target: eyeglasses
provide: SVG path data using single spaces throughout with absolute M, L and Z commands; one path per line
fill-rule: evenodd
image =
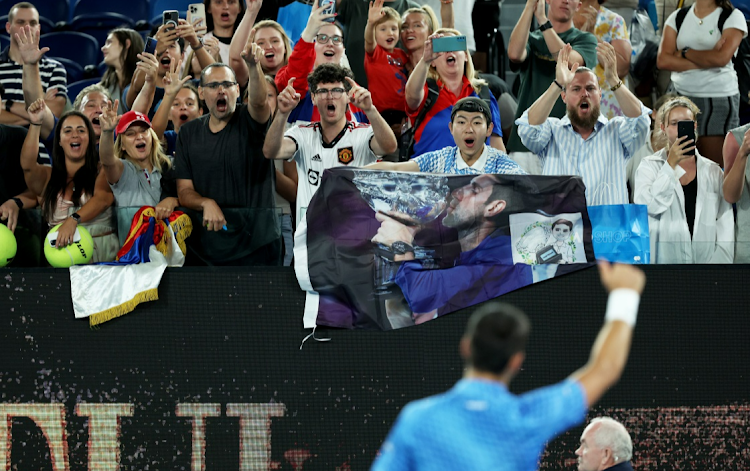
M 326 97 L 329 93 L 332 98 L 337 99 L 341 97 L 346 91 L 344 88 L 336 88 L 330 89 L 320 88 L 312 92 L 319 97 Z
M 210 82 L 203 85 L 204 88 L 207 88 L 213 90 L 218 90 L 220 86 L 221 88 L 222 86 L 225 90 L 235 85 L 237 85 L 237 82 L 233 81 L 224 81 L 220 82 Z
M 333 42 L 334 45 L 339 45 L 342 43 L 343 39 L 342 37 L 337 35 L 335 36 L 329 36 L 325 34 L 317 34 L 315 37 L 317 43 L 324 44 L 328 43 L 329 39 Z

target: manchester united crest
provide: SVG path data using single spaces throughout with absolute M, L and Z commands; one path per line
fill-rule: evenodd
M 338 161 L 342 164 L 347 165 L 353 161 L 353 147 L 347 147 L 345 148 L 338 149 Z

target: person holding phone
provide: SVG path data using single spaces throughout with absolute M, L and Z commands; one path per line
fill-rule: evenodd
M 492 117 L 492 133 L 485 143 L 505 153 L 506 149 L 503 143 L 499 109 L 495 98 L 489 91 L 488 84 L 485 80 L 478 78 L 471 56 L 466 48 L 466 42 L 462 42 L 464 49 L 445 52 L 433 52 L 434 41 L 447 37 L 457 37 L 462 35 L 455 29 L 441 28 L 428 37 L 425 43 L 422 57 L 410 75 L 405 88 L 406 112 L 413 124 L 416 120 L 430 95 L 428 79 L 434 80 L 439 89 L 437 98 L 417 126 L 414 135 L 414 156 L 456 145 L 452 136 L 448 131 L 453 105 L 462 98 L 470 96 L 480 97 L 487 101 Z
M 717 164 L 699 154 L 696 147 L 697 116 L 701 112 L 689 98 L 679 97 L 666 102 L 661 111 L 661 129 L 668 139 L 668 146 L 653 155 L 644 158 L 636 172 L 636 187 L 634 199 L 636 204 L 645 204 L 648 208 L 652 263 L 732 263 L 734 255 L 734 219 L 732 207 L 723 197 L 724 172 Z M 688 132 L 691 127 L 694 133 Z

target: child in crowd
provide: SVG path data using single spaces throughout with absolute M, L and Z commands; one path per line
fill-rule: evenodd
M 164 95 L 160 106 L 154 115 L 152 122 L 152 128 L 160 141 L 164 146 L 167 155 L 173 158 L 176 147 L 177 134 L 183 125 L 203 115 L 203 110 L 197 88 L 190 82 L 191 76 L 179 78 L 180 63 L 173 62 L 170 66 L 170 70 L 164 77 Z M 173 130 L 166 130 L 170 121 L 172 122 Z
M 406 64 L 408 60 L 407 52 L 396 47 L 400 36 L 400 27 L 401 19 L 399 13 L 391 7 L 383 7 L 384 0 L 376 0 L 370 3 L 367 24 L 364 31 L 365 39 L 365 59 L 364 64 L 368 82 L 372 95 L 374 104 L 389 125 L 400 127 L 405 115 L 404 90 L 407 78 Z

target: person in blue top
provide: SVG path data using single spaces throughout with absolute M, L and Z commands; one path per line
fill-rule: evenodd
M 537 469 L 545 444 L 559 434 L 583 421 L 587 411 L 620 378 L 628 357 L 641 293 L 645 285 L 645 275 L 634 266 L 603 263 L 599 265 L 602 283 L 609 293 L 605 322 L 594 344 L 589 361 L 584 367 L 562 382 L 518 395 L 508 392 L 508 386 L 523 364 L 526 344 L 530 329 L 530 321 L 523 312 L 507 304 L 489 303 L 472 315 L 460 344 L 461 355 L 467 361 L 464 376 L 450 391 L 408 404 L 401 412 L 371 469 L 375 471 L 424 470 L 495 470 L 531 471 Z
M 466 97 L 457 101 L 451 110 L 448 128 L 456 145 L 425 153 L 405 162 L 394 163 L 385 161 L 370 164 L 366 168 L 412 172 L 422 172 L 470 175 L 487 173 L 498 174 L 526 174 L 526 172 L 504 152 L 485 144 L 485 140 L 492 135 L 494 127 L 491 111 L 484 100 L 476 97 Z

